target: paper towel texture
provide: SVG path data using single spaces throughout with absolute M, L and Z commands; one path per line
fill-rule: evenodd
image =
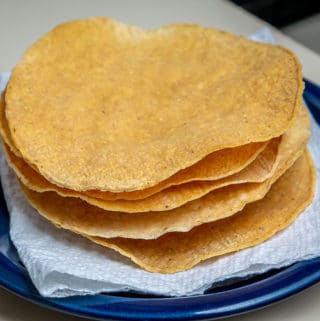
M 319 180 L 317 181 L 316 194 L 313 202 L 297 219 L 293 224 L 267 241 L 257 246 L 221 258 L 208 260 L 187 271 L 169 275 L 156 274 L 144 271 L 135 265 L 130 260 L 111 250 L 99 246 L 75 234 L 57 228 L 43 218 L 28 204 L 23 195 L 13 172 L 7 165 L 1 151 L 0 174 L 5 196 L 10 214 L 10 232 L 11 238 L 18 251 L 21 260 L 25 265 L 35 286 L 43 296 L 56 297 L 63 297 L 73 295 L 83 295 L 104 292 L 125 291 L 130 289 L 154 294 L 178 296 L 185 295 L 201 294 L 214 283 L 236 277 L 244 277 L 276 268 L 287 266 L 295 262 L 320 256 L 320 209 Z M 317 143 L 320 139 L 320 129 L 312 119 L 312 134 L 309 147 L 316 166 L 318 178 L 320 173 L 320 147 Z M 254 37 L 260 39 L 271 42 L 270 33 L 264 29 Z M 7 81 L 9 74 L 3 72 L 0 76 L 0 89 L 2 90 Z

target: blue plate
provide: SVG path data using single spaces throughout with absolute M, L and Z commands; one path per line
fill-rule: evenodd
M 143 295 L 135 293 L 125 293 L 105 294 L 90 296 L 77 296 L 59 299 L 53 299 L 41 297 L 33 285 L 25 269 L 21 263 L 14 247 L 9 237 L 9 225 L 7 208 L 1 190 L 0 197 L 0 283 L 3 287 L 20 296 L 42 306 L 79 316 L 106 320 L 110 319 L 118 320 L 198 320 L 220 318 L 256 309 L 273 303 L 298 292 L 312 285 L 320 280 L 320 258 L 300 262 L 280 270 L 276 270 L 245 280 L 234 280 L 231 284 L 213 288 L 202 295 L 178 298 L 169 298 Z M 320 124 L 320 88 L 307 80 L 304 95 L 305 102 Z

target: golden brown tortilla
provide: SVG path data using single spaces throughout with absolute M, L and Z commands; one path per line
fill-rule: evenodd
M 65 23 L 55 28 L 29 48 L 12 72 L 5 95 L 7 120 L 14 144 L 25 160 L 51 182 L 62 187 L 80 191 L 93 189 L 116 192 L 139 190 L 154 186 L 177 172 L 194 164 L 212 152 L 226 148 L 239 146 L 254 142 L 267 141 L 282 134 L 293 124 L 301 103 L 302 83 L 301 67 L 295 55 L 285 48 L 256 42 L 224 32 L 195 25 L 177 24 L 167 25 L 155 30 L 144 30 L 105 18 L 92 18 Z
M 0 134 L 2 138 L 6 144 L 10 149 L 14 155 L 18 157 L 22 157 L 20 152 L 18 151 L 13 142 L 11 137 L 6 118 L 5 113 L 5 108 L 4 91 L 1 96 L 0 103 Z
M 9 162 L 16 171 L 21 180 L 30 188 L 38 192 L 49 191 L 55 191 L 64 196 L 82 196 L 89 199 L 96 198 L 107 200 L 114 200 L 123 199 L 128 200 L 143 199 L 161 191 L 169 187 L 192 181 L 217 180 L 234 174 L 241 171 L 254 161 L 259 154 L 264 150 L 269 142 L 265 142 L 251 143 L 246 145 L 233 148 L 229 148 L 214 152 L 210 154 L 192 166 L 180 171 L 174 175 L 154 186 L 143 190 L 128 192 L 116 193 L 104 191 L 92 190 L 83 192 L 79 192 L 64 188 L 51 183 L 38 173 L 36 169 L 31 167 L 28 163 L 21 159 L 21 155 L 14 145 L 11 136 L 7 123 L 5 115 L 5 107 L 4 100 L 0 100 L 0 105 L 0 133 L 5 143 L 9 146 L 12 153 L 8 152 L 7 154 Z M 247 178 L 249 181 L 254 179 Z
M 274 138 L 252 163 L 238 173 L 219 180 L 209 181 L 196 181 L 175 186 L 170 187 L 144 199 L 138 200 L 122 200 L 110 201 L 94 198 L 89 196 L 84 193 L 62 188 L 49 182 L 31 167 L 21 158 L 14 155 L 6 145 L 3 146 L 7 157 L 8 164 L 12 167 L 19 178 L 27 187 L 34 191 L 39 192 L 53 191 L 64 197 L 77 197 L 92 205 L 96 206 L 105 210 L 126 212 L 130 213 L 156 211 L 163 211 L 176 208 L 186 203 L 199 198 L 207 194 L 211 191 L 230 185 L 252 182 L 261 182 L 271 177 L 275 169 L 274 163 L 276 159 L 280 138 Z
M 216 190 L 199 199 L 190 202 L 178 208 L 169 211 L 138 213 L 133 214 L 127 213 L 106 211 L 75 198 L 62 197 L 54 192 L 37 193 L 23 186 L 24 192 L 31 205 L 37 209 L 39 213 L 57 225 L 81 234 L 110 238 L 115 237 L 154 239 L 166 233 L 175 231 L 184 232 L 191 230 L 195 226 L 214 221 L 230 216 L 243 209 L 245 205 L 263 198 L 276 180 L 289 168 L 302 153 L 310 135 L 308 114 L 305 108 L 301 108 L 298 120 L 282 137 L 277 156 L 275 173 L 271 178 L 261 183 L 252 183 L 233 185 Z
M 128 257 L 141 267 L 151 272 L 170 273 L 186 270 L 206 259 L 233 252 L 261 243 L 289 225 L 306 206 L 311 203 L 314 194 L 315 182 L 315 170 L 309 155 L 305 153 L 272 187 L 265 197 L 261 200 L 248 205 L 240 212 L 233 216 L 213 223 L 204 224 L 186 233 L 170 233 L 154 240 L 135 240 L 122 238 L 106 239 L 87 236 L 92 240 L 102 245 L 115 250 Z

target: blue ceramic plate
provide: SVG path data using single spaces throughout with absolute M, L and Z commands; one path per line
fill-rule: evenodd
M 77 296 L 60 299 L 52 299 L 41 297 L 33 286 L 26 270 L 20 262 L 15 249 L 9 237 L 8 214 L 1 190 L 0 199 L 0 284 L 8 290 L 37 304 L 75 315 L 106 320 L 110 319 L 119 320 L 198 320 L 228 316 L 256 309 L 273 303 L 298 292 L 312 285 L 320 280 L 320 257 L 310 260 L 297 263 L 289 267 L 280 270 L 276 270 L 245 280 L 235 280 L 227 286 L 222 286 L 209 290 L 205 294 L 191 297 L 171 298 L 150 296 L 133 293 L 125 293 L 105 294 L 90 296 Z M 304 97 L 309 108 L 320 124 L 320 88 L 307 81 Z

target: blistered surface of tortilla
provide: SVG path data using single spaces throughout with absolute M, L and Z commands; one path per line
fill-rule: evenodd
M 6 90 L 6 116 L 14 144 L 25 159 L 52 183 L 75 190 L 95 189 L 116 192 L 139 190 L 154 186 L 177 172 L 194 164 L 214 151 L 278 137 L 292 125 L 300 105 L 303 85 L 300 65 L 294 54 L 282 47 L 254 42 L 244 38 L 209 28 L 184 24 L 172 24 L 153 30 L 145 30 L 105 18 L 94 18 L 69 22 L 58 26 L 30 47 L 13 71 Z
M 239 250 L 259 244 L 272 236 L 289 225 L 296 217 L 312 200 L 314 194 L 315 178 L 315 171 L 311 159 L 305 153 L 272 187 L 265 197 L 261 200 L 248 205 L 240 212 L 233 216 L 213 223 L 204 224 L 186 233 L 169 233 L 155 240 L 137 240 L 117 238 L 113 239 L 89 238 L 92 240 L 107 247 L 112 248 L 131 259 L 143 268 L 151 272 L 172 273 L 188 269 L 203 260 Z
M 221 179 L 239 172 L 242 170 L 255 160 L 258 155 L 265 149 L 269 141 L 265 142 L 260 142 L 250 143 L 245 145 L 232 148 L 228 148 L 217 151 L 210 154 L 193 165 L 180 171 L 166 179 L 155 185 L 146 189 L 128 192 L 121 192 L 117 193 L 94 190 L 84 192 L 89 196 L 106 200 L 116 200 L 120 199 L 127 200 L 132 200 L 143 199 L 159 192 L 169 187 L 193 181 L 209 181 Z
M 9 161 L 14 167 L 20 177 L 25 184 L 32 189 L 40 192 L 45 191 L 55 191 L 64 196 L 71 196 L 87 198 L 96 198 L 109 201 L 123 199 L 128 200 L 143 199 L 161 191 L 168 187 L 192 181 L 217 180 L 234 174 L 242 170 L 255 160 L 258 155 L 264 150 L 269 142 L 259 142 L 233 148 L 229 148 L 214 152 L 210 154 L 192 166 L 180 171 L 174 175 L 154 186 L 146 189 L 137 191 L 116 193 L 104 191 L 92 190 L 83 192 L 79 192 L 64 188 L 54 184 L 45 179 L 36 169 L 31 167 L 30 164 L 21 159 L 21 155 L 14 145 L 7 123 L 5 115 L 5 107 L 4 100 L 1 101 L 0 133 L 3 139 L 14 155 L 8 152 Z
M 106 211 L 75 198 L 60 197 L 56 192 L 47 192 L 41 193 L 35 192 L 22 185 L 24 192 L 30 203 L 42 215 L 58 226 L 83 234 L 108 238 L 115 237 L 120 237 L 146 239 L 154 239 L 168 232 L 186 232 L 199 225 L 228 217 L 243 209 L 245 205 L 263 198 L 277 178 L 285 172 L 303 152 L 310 135 L 310 124 L 309 117 L 305 108 L 301 108 L 298 120 L 295 125 L 286 132 L 282 137 L 278 150 L 275 173 L 271 178 L 261 183 L 251 183 L 228 186 L 212 192 L 201 198 L 188 203 L 176 209 L 159 212 L 133 213 L 114 212 Z

